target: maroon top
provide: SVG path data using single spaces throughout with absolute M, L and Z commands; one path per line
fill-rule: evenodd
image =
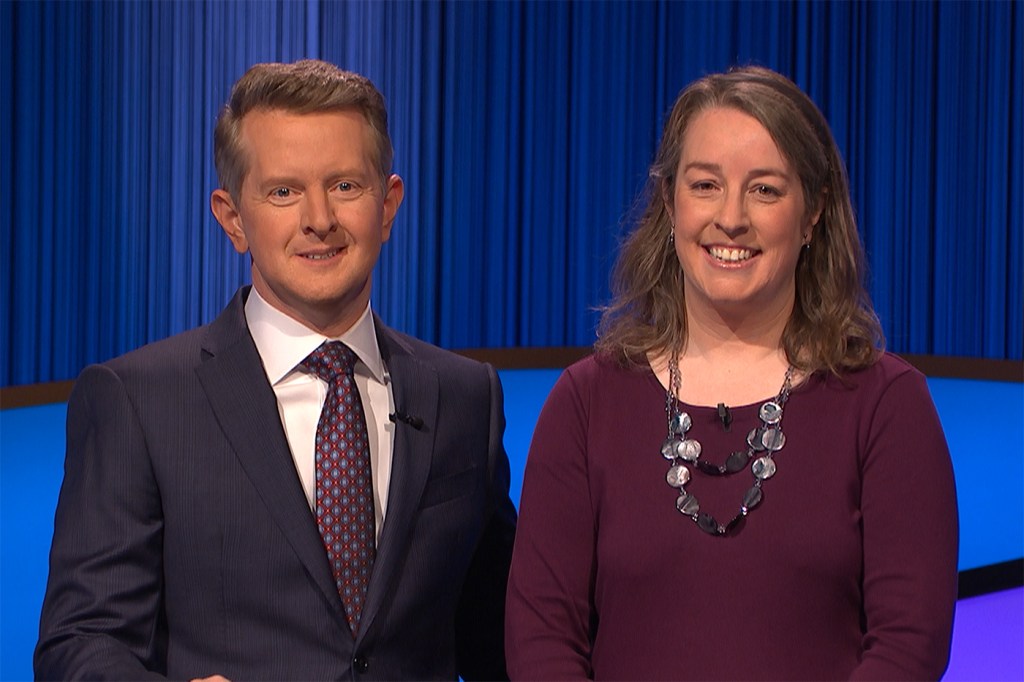
M 776 455 L 777 473 L 763 484 L 764 498 L 733 536 L 711 537 L 675 508 L 677 493 L 664 479 L 670 463 L 659 452 L 666 435 L 665 392 L 650 369 L 627 370 L 592 355 L 564 371 L 539 416 L 528 459 L 507 602 L 506 651 L 512 679 L 871 679 L 939 679 L 947 664 L 956 591 L 958 528 L 955 491 L 949 452 L 923 375 L 888 353 L 872 368 L 847 375 L 845 384 L 827 373 L 814 375 L 792 392 L 781 424 L 788 441 Z M 758 404 L 731 408 L 733 422 L 727 434 L 714 408 L 683 406 L 694 420 L 688 436 L 701 441 L 705 459 L 718 463 L 745 446 L 745 434 L 758 424 Z M 725 479 L 695 472 L 687 488 L 721 524 L 732 518 L 753 478 L 748 468 Z

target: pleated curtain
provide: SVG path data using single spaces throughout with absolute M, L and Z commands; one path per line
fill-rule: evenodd
M 590 345 L 618 243 L 630 223 L 668 110 L 681 88 L 696 77 L 737 64 L 763 64 L 790 75 L 826 113 L 849 168 L 853 199 L 870 263 L 870 291 L 893 351 L 1021 360 L 1024 316 L 1022 36 L 1024 16 L 1020 2 L 589 2 L 273 1 L 241 2 L 184 0 L 179 2 L 0 2 L 0 386 L 70 379 L 85 365 L 211 320 L 248 276 L 248 259 L 235 253 L 208 211 L 208 196 L 217 183 L 212 161 L 212 126 L 233 82 L 254 62 L 318 57 L 370 76 L 388 99 L 396 169 L 406 180 L 406 199 L 375 275 L 373 306 L 392 326 L 450 348 Z

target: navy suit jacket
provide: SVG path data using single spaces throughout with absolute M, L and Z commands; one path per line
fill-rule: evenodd
M 37 679 L 141 679 L 159 676 L 186 678 L 220 673 L 232 679 L 491 679 L 504 677 L 503 633 L 504 597 L 515 526 L 515 510 L 508 496 L 509 465 L 502 443 L 504 420 L 501 387 L 494 369 L 395 332 L 376 320 L 379 345 L 390 374 L 396 408 L 423 421 L 420 428 L 396 422 L 389 502 L 357 639 L 352 639 L 313 515 L 304 496 L 280 420 L 277 403 L 244 319 L 245 287 L 213 323 L 83 370 L 69 401 L 65 474 L 56 514 L 49 577 L 34 662 Z

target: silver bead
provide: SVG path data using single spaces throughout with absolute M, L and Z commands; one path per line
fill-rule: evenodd
M 676 448 L 676 453 L 679 458 L 692 462 L 697 460 L 701 454 L 702 448 L 699 441 L 691 439 L 687 439 L 677 443 Z
M 744 515 L 761 503 L 762 493 L 760 486 L 754 484 L 745 494 L 743 500 L 743 504 L 741 509 Z
M 774 460 L 769 456 L 763 456 L 754 461 L 752 468 L 752 472 L 755 477 L 762 480 L 766 480 L 774 475 L 776 471 L 776 466 Z
M 700 509 L 699 502 L 695 496 L 683 492 L 677 499 L 676 504 L 678 512 L 679 510 L 682 514 L 693 517 Z
M 672 433 L 681 435 L 687 432 L 692 427 L 692 421 L 690 416 L 685 412 L 680 412 L 677 414 L 673 415 L 669 423 L 669 426 Z
M 766 450 L 774 452 L 781 450 L 785 444 L 785 435 L 777 428 L 766 429 L 762 436 L 762 444 Z
M 666 480 L 669 486 L 676 488 L 681 488 L 689 482 L 690 478 L 690 472 L 687 467 L 680 465 L 671 466 L 666 475 Z
M 768 401 L 761 406 L 759 412 L 759 418 L 767 424 L 776 424 L 782 419 L 782 407 L 773 401 Z

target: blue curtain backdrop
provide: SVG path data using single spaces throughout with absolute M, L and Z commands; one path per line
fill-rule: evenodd
M 871 291 L 893 350 L 914 353 L 1021 359 L 1024 332 L 1022 43 L 1024 15 L 1021 2 L 782 3 L 742 2 L 197 2 L 0 2 L 0 249 L 0 386 L 73 378 L 84 365 L 210 320 L 248 277 L 248 262 L 234 252 L 208 212 L 208 196 L 216 181 L 211 158 L 213 122 L 233 83 L 252 62 L 319 57 L 371 76 L 388 98 L 398 171 L 407 180 L 408 196 L 376 274 L 373 306 L 394 326 L 448 347 L 589 345 L 623 222 L 642 185 L 665 115 L 679 89 L 695 77 L 739 63 L 762 63 L 792 76 L 822 106 L 849 166 L 853 195 L 872 269 Z

